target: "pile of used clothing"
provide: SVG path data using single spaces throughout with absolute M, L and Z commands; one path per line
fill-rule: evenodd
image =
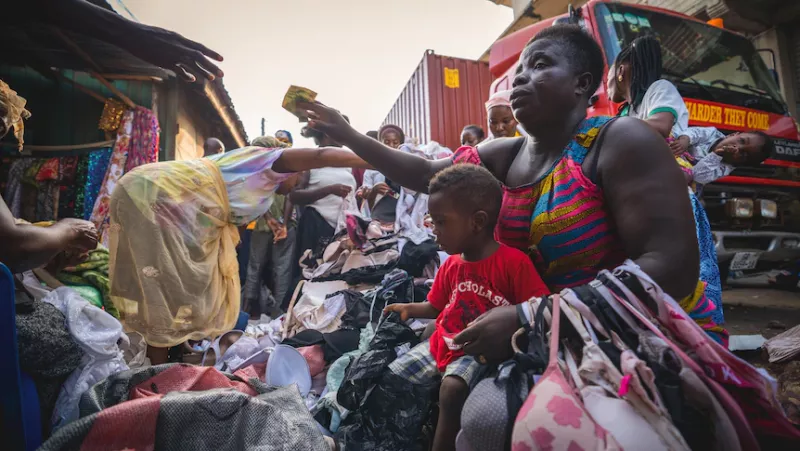
M 388 228 L 352 212 L 342 212 L 341 228 L 316 256 L 306 251 L 301 261 L 304 278 L 293 291 L 286 313 L 274 319 L 265 315 L 249 321 L 245 327 L 197 342 L 188 342 L 181 348 L 182 361 L 195 363 L 151 367 L 146 357 L 146 345 L 139 335 L 121 333 L 121 328 L 105 327 L 121 344 L 112 348 L 122 365 L 101 373 L 105 379 L 89 379 L 67 394 L 68 408 L 57 409 L 53 417 L 56 431 L 42 449 L 95 448 L 99 449 L 158 448 L 167 443 L 181 443 L 183 447 L 195 449 L 332 449 L 334 437 L 349 449 L 415 449 L 419 444 L 417 431 L 429 417 L 436 386 L 415 387 L 386 374 L 389 363 L 418 343 L 427 323 L 418 320 L 407 326 L 394 315 L 383 315 L 386 305 L 424 301 L 443 258 L 425 222 L 427 195 L 401 191 L 396 228 Z M 100 302 L 89 293 L 80 294 L 109 313 L 114 313 L 102 300 L 107 298 L 107 251 L 99 246 L 84 264 L 62 270 L 56 278 L 75 289 L 100 288 Z M 393 404 L 394 416 L 374 421 L 370 411 L 381 409 Z M 133 415 L 138 419 L 133 428 L 126 419 Z M 233 447 L 229 437 L 239 437 Z M 82 374 L 78 365 L 70 371 Z

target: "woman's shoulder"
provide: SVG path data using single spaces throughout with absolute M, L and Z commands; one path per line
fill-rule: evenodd
M 661 79 L 652 83 L 646 92 L 647 95 L 662 94 L 672 94 L 680 96 L 679 92 L 676 86 L 670 81 L 665 79 Z
M 497 164 L 507 161 L 509 155 L 512 159 L 516 154 L 524 143 L 525 137 L 520 136 L 511 138 L 496 138 L 480 143 L 477 147 L 463 146 L 456 150 L 452 158 L 455 163 L 468 163 L 486 166 L 488 169 Z

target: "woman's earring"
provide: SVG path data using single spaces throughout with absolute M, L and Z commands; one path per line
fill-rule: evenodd
M 623 77 L 622 75 L 618 75 L 617 80 L 619 81 L 617 82 L 621 82 L 623 81 Z

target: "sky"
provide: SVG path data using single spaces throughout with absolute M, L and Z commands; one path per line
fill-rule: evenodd
M 173 30 L 222 54 L 225 60 L 220 66 L 226 72 L 223 80 L 251 140 L 260 135 L 261 117 L 267 119 L 266 132 L 272 136 L 277 129 L 286 129 L 293 133 L 296 145 L 314 145 L 299 135 L 301 125 L 296 117 L 281 108 L 281 102 L 288 87 L 293 84 L 317 91 L 319 100 L 347 114 L 355 128 L 362 132 L 378 128 L 428 48 L 442 55 L 472 59 L 478 59 L 513 20 L 511 8 L 499 6 L 487 0 L 124 0 L 124 4 L 139 21 Z

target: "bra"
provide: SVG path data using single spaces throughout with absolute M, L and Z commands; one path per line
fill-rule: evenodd
M 622 450 L 621 446 L 609 432 L 594 421 L 574 392 L 558 363 L 557 356 L 559 344 L 560 318 L 560 296 L 552 296 L 553 307 L 548 367 L 525 401 L 516 418 L 512 436 L 512 449 L 549 450 L 553 449 Z

